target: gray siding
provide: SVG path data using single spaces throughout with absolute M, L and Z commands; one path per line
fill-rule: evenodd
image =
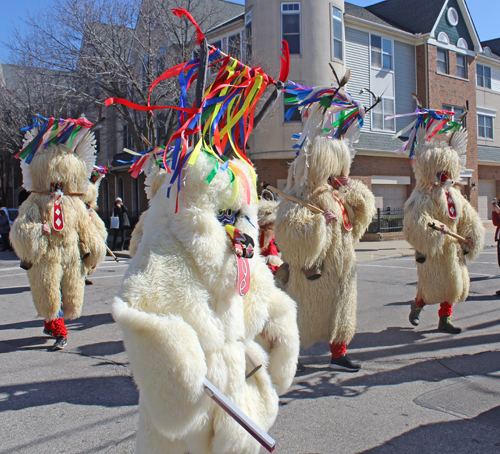
M 359 94 L 361 89 L 370 88 L 370 79 L 369 48 L 369 34 L 365 32 L 346 27 L 345 31 L 346 47 L 346 67 L 351 70 L 351 76 L 347 86 L 347 90 L 353 97 L 356 101 L 360 101 L 367 109 L 371 104 L 370 95 L 367 93 Z M 361 131 L 370 131 L 370 113 L 365 118 L 364 126 Z
M 411 112 L 415 110 L 416 105 L 410 93 L 416 93 L 416 74 L 415 51 L 415 46 L 397 41 L 394 41 L 394 57 L 395 79 L 395 92 L 396 114 L 402 114 Z M 413 115 L 412 117 L 404 117 L 396 119 L 396 131 L 399 131 L 416 119 Z

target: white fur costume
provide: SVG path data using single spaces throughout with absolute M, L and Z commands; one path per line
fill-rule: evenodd
M 425 138 L 425 127 L 418 131 L 419 138 L 412 164 L 416 179 L 416 186 L 404 207 L 404 234 L 407 241 L 427 258 L 423 264 L 417 264 L 418 277 L 417 300 L 422 300 L 428 304 L 447 302 L 451 304 L 466 300 L 468 295 L 470 282 L 465 259 L 473 260 L 482 251 L 484 244 L 484 227 L 477 212 L 463 196 L 457 186 L 450 186 L 448 190 L 453 199 L 457 213 L 456 219 L 451 219 L 448 215 L 448 208 L 444 187 L 437 184 L 437 173 L 444 172 L 455 182 L 459 180 L 461 168 L 466 162 L 462 162 L 457 149 L 463 148 L 462 154 L 465 159 L 466 132 L 462 130 L 455 133 L 450 144 L 445 136 L 427 142 Z M 451 231 L 473 239 L 473 246 L 465 256 L 464 247 L 449 235 L 445 235 L 429 227 L 427 223 L 436 221 L 445 225 Z
M 235 226 L 257 240 L 257 199 L 254 193 L 250 205 L 246 204 L 245 186 L 239 176 L 231 189 L 228 172 L 220 170 L 209 185 L 205 180 L 214 164 L 203 152 L 194 165 L 188 165 L 183 176 L 183 187 L 179 197 L 179 211 L 174 215 L 175 195 L 166 198 L 166 188 L 159 189 L 143 222 L 143 236 L 126 276 L 113 310 L 115 320 L 123 326 L 125 343 L 134 375 L 140 391 L 140 424 L 137 441 L 137 453 L 200 454 L 250 454 L 259 452 L 259 444 L 203 392 L 202 381 L 205 376 L 244 412 L 266 431 L 272 426 L 278 410 L 278 395 L 287 390 L 294 376 L 299 345 L 295 304 L 286 294 L 275 287 L 272 275 L 259 253 L 257 243 L 254 256 L 249 261 L 252 273 L 250 291 L 242 298 L 236 288 L 236 258 L 224 227 L 216 218 L 217 211 L 228 207 L 240 211 Z M 250 349 L 265 365 L 250 378 L 245 380 L 245 348 Z M 252 185 L 246 163 L 234 162 L 246 175 Z M 234 200 L 236 183 L 240 189 L 238 198 Z M 273 343 L 263 339 L 261 332 Z
M 285 199 L 281 199 L 275 226 L 276 242 L 282 254 L 282 259 L 289 264 L 289 280 L 285 290 L 297 303 L 299 331 L 302 345 L 307 346 L 319 341 L 348 344 L 355 332 L 357 299 L 356 280 L 356 259 L 353 245 L 360 239 L 371 221 L 375 211 L 375 199 L 369 188 L 359 181 L 352 179 L 346 191 L 336 191 L 326 182 L 330 176 L 348 175 L 352 160 L 348 144 L 343 140 L 317 136 L 307 144 L 289 169 L 287 193 L 334 214 L 338 217 L 327 225 L 323 216 L 312 212 L 303 206 Z M 342 221 L 342 214 L 339 204 L 332 195 L 332 190 L 343 201 L 352 224 L 352 230 L 347 232 Z M 323 268 L 320 279 L 308 280 L 302 270 L 314 267 Z

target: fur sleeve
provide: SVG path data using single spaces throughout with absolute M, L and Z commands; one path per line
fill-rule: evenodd
M 134 228 L 133 233 L 132 231 L 129 247 L 130 257 L 133 258 L 136 254 L 143 237 L 143 226 L 147 211 L 143 212 Z
M 375 198 L 371 190 L 359 180 L 351 180 L 350 189 L 346 191 L 346 205 L 351 207 L 354 215 L 352 221 L 353 228 L 352 231 L 354 242 L 358 242 L 372 221 L 376 211 L 375 208 Z
M 436 254 L 441 251 L 446 241 L 454 241 L 450 237 L 428 227 L 428 223 L 435 221 L 429 214 L 426 208 L 430 203 L 429 198 L 414 191 L 405 204 L 404 209 L 403 233 L 405 238 L 412 246 L 415 250 L 425 255 L 431 256 Z
M 269 356 L 270 356 L 268 370 L 278 395 L 285 393 L 291 385 L 296 372 L 297 359 L 299 354 L 299 336 L 296 318 L 296 309 L 295 302 L 285 293 L 275 287 L 269 302 L 269 317 L 264 326 L 263 332 L 267 339 L 275 339 L 276 341 L 270 343 Z
M 275 224 L 275 237 L 278 248 L 282 253 L 283 261 L 306 268 L 310 268 L 316 264 L 320 263 L 327 249 L 328 235 L 327 226 L 324 217 L 320 214 L 315 214 L 306 208 L 290 201 L 281 201 L 278 211 L 277 218 Z
M 10 239 L 13 247 L 17 255 L 20 259 L 34 264 L 40 261 L 43 256 L 47 251 L 50 236 L 42 234 L 42 221 L 38 205 L 31 200 L 28 199 L 21 205 L 18 216 L 14 222 L 10 234 Z
M 74 203 L 75 210 L 79 219 L 78 226 L 78 233 L 80 241 L 85 245 L 85 248 L 90 254 L 84 261 L 85 266 L 89 271 L 105 259 L 106 253 L 105 243 L 100 232 L 88 214 L 84 204 L 81 200 L 75 200 Z
M 204 394 L 202 382 L 207 372 L 205 356 L 195 331 L 179 317 L 171 315 L 161 316 L 131 308 L 117 297 L 113 306 L 113 318 L 123 327 L 125 344 L 135 380 L 141 392 L 140 399 L 145 405 L 156 429 L 164 436 L 170 438 L 178 438 L 190 431 L 206 413 L 208 399 L 203 399 Z
M 476 210 L 472 207 L 468 201 L 464 199 L 462 211 L 457 228 L 457 233 L 465 238 L 469 237 L 473 239 L 473 247 L 471 248 L 466 256 L 468 260 L 474 260 L 480 254 L 484 247 L 485 229 L 479 215 Z

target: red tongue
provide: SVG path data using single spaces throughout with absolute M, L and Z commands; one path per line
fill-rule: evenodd
M 62 209 L 62 207 L 60 203 L 60 199 L 58 199 L 54 202 L 53 223 L 53 227 L 55 231 L 59 231 L 63 230 L 64 226 L 64 219 Z

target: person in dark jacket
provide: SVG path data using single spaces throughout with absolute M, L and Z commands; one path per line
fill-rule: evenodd
M 13 250 L 9 240 L 10 225 L 9 218 L 5 210 L 2 208 L 0 211 L 0 233 L 2 240 L 2 251 Z
M 115 250 L 118 236 L 121 236 L 121 245 L 120 250 L 124 250 L 125 246 L 126 234 L 126 228 L 130 226 L 130 222 L 128 217 L 127 212 L 128 211 L 121 198 L 117 197 L 115 201 L 115 204 L 113 208 L 113 216 L 117 216 L 119 219 L 119 225 L 118 229 L 114 229 L 113 241 L 112 250 Z
M 495 197 L 492 202 L 492 220 L 493 224 L 496 228 L 494 239 L 497 244 L 497 259 L 500 267 L 500 244 L 499 240 L 500 240 L 499 236 L 500 230 L 500 208 L 497 203 L 497 199 Z M 500 290 L 496 290 L 496 295 L 500 297 Z

